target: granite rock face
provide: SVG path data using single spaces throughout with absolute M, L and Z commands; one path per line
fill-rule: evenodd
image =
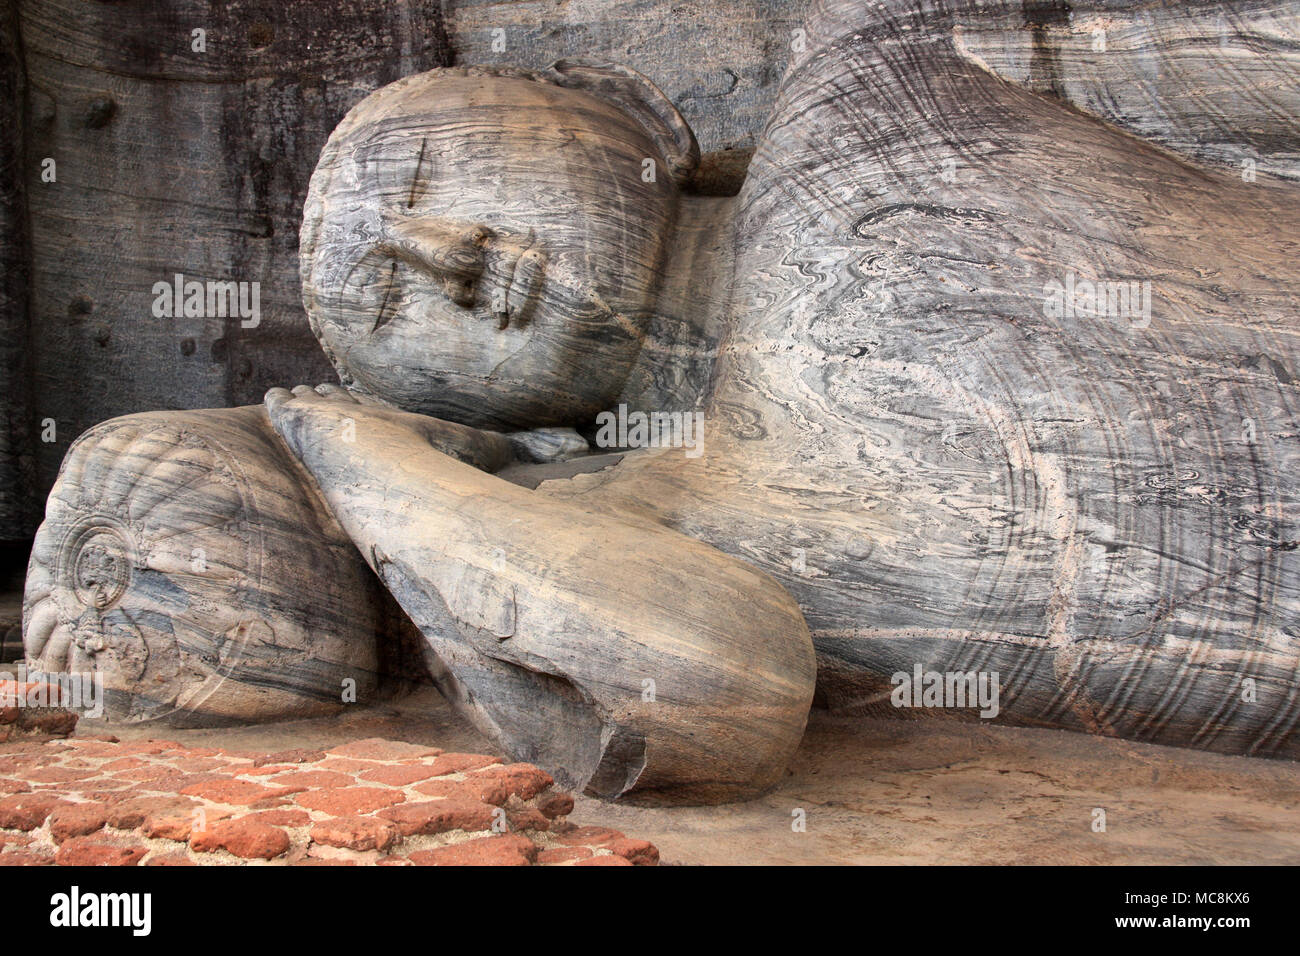
M 1299 199 L 1293 180 L 1268 171 L 1294 147 L 1297 15 L 1293 4 L 1245 4 L 1229 17 L 1213 4 L 1143 4 L 1121 17 L 1113 4 L 1074 5 L 1065 20 L 1009 4 L 822 2 L 808 26 L 817 43 L 792 64 L 738 204 L 734 293 L 707 407 L 709 451 L 693 466 L 665 454 L 637 456 L 555 492 L 639 510 L 768 570 L 798 598 L 819 650 L 819 695 L 828 706 L 890 713 L 896 675 L 924 671 L 999 674 L 1001 719 L 1241 753 L 1299 755 L 1296 663 L 1300 659 L 1296 386 Z M 1255 107 L 1237 112 L 1256 88 L 1280 104 L 1263 145 Z M 1117 50 L 1078 55 L 1079 35 L 1113 25 Z M 1052 66 L 1066 95 L 1007 81 Z M 1016 59 L 1026 31 L 1043 33 L 1032 71 Z M 1156 40 L 1137 56 L 1127 47 L 1136 21 Z M 1155 94 L 1162 109 L 1133 116 L 1121 104 Z M 1254 170 L 1224 156 L 1260 157 Z
M 573 59 L 544 70 L 455 67 L 403 78 L 357 104 L 323 150 L 305 208 L 301 249 L 304 305 L 341 384 L 268 391 L 265 410 L 173 414 L 169 428 L 239 414 L 254 485 L 291 485 L 253 526 L 325 529 L 331 543 L 346 536 L 422 633 L 433 678 L 501 748 L 595 794 L 718 800 L 752 794 L 775 781 L 798 742 L 815 688 L 826 707 L 990 718 L 1239 753 L 1300 756 L 1298 499 L 1297 385 L 1300 196 L 1283 160 L 1294 152 L 1300 20 L 1293 6 L 1260 0 L 1225 14 L 1220 5 L 823 0 L 809 17 L 738 197 L 695 196 L 698 144 L 670 98 L 629 68 Z M 80 520 L 100 505 L 94 470 L 78 464 L 50 503 L 51 555 L 34 562 L 28 600 L 70 591 L 83 604 L 57 620 L 94 645 L 124 584 L 105 522 Z M 178 527 L 211 509 L 164 447 L 118 455 L 112 436 L 126 419 L 100 427 L 69 458 L 105 464 L 127 515 L 137 494 L 166 500 Z M 604 453 L 557 471 L 505 431 L 570 431 Z M 272 548 L 225 564 L 264 568 L 243 604 L 294 617 L 277 599 L 292 561 Z M 918 670 L 996 688 L 989 701 L 895 694 Z M 26 619 L 29 654 L 48 646 L 50 610 Z M 177 569 L 161 568 L 141 598 L 174 591 Z M 654 441 L 626 427 L 628 407 L 656 426 Z
M 111 420 L 89 431 L 74 444 L 64 463 L 35 542 L 24 595 L 24 639 L 27 661 L 44 672 L 90 675 L 103 681 L 107 715 L 117 720 L 210 725 L 335 712 L 346 703 L 373 699 L 381 659 L 380 640 L 396 631 L 391 604 L 310 483 L 276 439 L 261 405 L 225 410 L 143 413 Z
M 498 0 L 458 0 L 448 5 L 446 29 L 457 64 L 500 62 L 541 69 L 557 59 L 585 56 L 621 63 L 655 79 L 692 127 L 705 153 L 752 150 L 769 115 L 786 62 L 809 41 L 803 27 L 805 0 L 727 0 L 721 3 L 692 0 L 669 3 L 658 0 L 569 0 L 563 3 L 515 3 Z
M 30 304 L 29 328 L 7 309 L 5 319 L 19 338 L 4 373 L 31 389 L 6 389 L 6 404 L 28 429 L 21 448 L 0 447 L 0 462 L 21 452 L 35 459 L 39 503 L 72 439 L 105 418 L 144 410 L 245 405 L 278 381 L 330 374 L 301 311 L 297 269 L 297 235 L 308 179 L 327 134 L 358 98 L 401 75 L 450 62 L 438 3 L 419 0 L 293 5 L 265 2 L 215 6 L 203 0 L 95 4 L 44 0 L 14 4 L 21 47 L 22 112 L 15 117 L 6 98 L 6 124 L 21 116 L 22 174 L 30 242 L 5 229 L 5 260 L 26 259 L 26 269 L 5 272 L 5 300 Z M 257 286 L 257 315 L 211 309 L 159 315 L 155 283 L 173 281 L 178 273 L 190 282 L 230 281 Z M 11 534 L 30 534 L 40 510 L 30 502 Z M 15 291 L 22 270 L 28 280 Z M 28 466 L 20 455 L 12 468 Z
M 77 434 L 108 417 L 147 410 L 247 404 L 278 383 L 323 380 L 331 374 L 299 305 L 296 238 L 309 178 L 326 137 L 350 107 L 375 88 L 435 66 L 500 62 L 542 68 L 566 56 L 594 56 L 625 63 L 655 77 L 696 130 L 708 156 L 699 176 L 704 190 L 735 192 L 789 56 L 803 0 L 730 0 L 722 5 L 648 0 L 565 4 L 352 0 L 286 6 L 274 0 L 257 0 L 214 8 L 204 0 L 155 0 L 86 5 L 70 0 L 6 4 L 0 33 L 0 150 L 16 159 L 0 176 L 1 262 L 0 380 L 5 384 L 0 432 L 0 542 L 29 540 L 62 457 Z M 154 284 L 180 274 L 190 281 L 259 283 L 259 321 L 232 315 L 154 315 Z

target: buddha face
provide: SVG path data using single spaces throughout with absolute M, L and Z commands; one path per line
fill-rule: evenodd
M 376 93 L 353 110 L 330 139 L 312 180 L 302 235 L 304 299 L 315 332 L 347 386 L 401 408 L 479 427 L 505 430 L 587 422 L 616 399 L 640 349 L 675 212 L 676 190 L 652 139 L 636 120 L 613 104 L 583 91 L 516 76 L 464 76 L 437 72 L 405 79 Z

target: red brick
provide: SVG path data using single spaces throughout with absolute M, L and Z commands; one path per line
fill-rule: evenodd
M 435 775 L 435 771 L 427 764 L 416 763 L 410 764 L 383 765 L 359 774 L 360 779 L 370 782 L 380 783 L 391 786 L 401 787 L 427 779 Z
M 356 861 L 350 860 L 314 858 L 308 857 L 293 862 L 293 866 L 357 866 Z
M 328 790 L 316 790 L 298 794 L 294 801 L 307 809 L 323 811 L 335 816 L 345 816 L 370 813 L 403 801 L 405 797 L 401 791 L 375 787 L 350 787 Z
M 54 756 L 38 753 L 34 754 L 18 754 L 0 757 L 0 773 L 13 774 L 23 774 L 34 768 L 51 764 L 58 759 Z
M 24 782 L 20 780 L 9 778 L 0 778 L 0 795 L 4 795 L 30 792 L 31 788 Z
M 336 818 L 316 823 L 310 833 L 312 841 L 325 845 L 361 851 L 374 849 L 387 850 L 398 838 L 397 828 L 393 824 L 371 817 L 350 816 Z
M 336 757 L 328 757 L 319 763 L 315 769 L 326 770 L 348 773 L 357 773 L 375 768 L 380 765 L 374 761 L 360 760 L 352 758 Z
M 60 742 L 56 745 L 53 741 L 25 741 L 15 743 L 6 747 L 5 753 L 9 755 L 20 755 L 34 757 L 52 756 L 69 749 L 66 743 Z
M 129 741 L 121 743 L 117 748 L 118 753 L 124 755 L 162 755 L 172 750 L 185 749 L 175 742 L 145 740 L 143 741 Z
M 557 791 L 553 791 L 539 796 L 536 806 L 546 816 L 553 819 L 565 816 L 572 812 L 574 805 L 574 798 L 569 794 Z
M 113 772 L 130 770 L 139 768 L 147 765 L 148 762 L 138 757 L 121 757 L 107 761 L 100 766 L 101 772 Z
M 293 808 L 281 808 L 261 811 L 253 815 L 255 819 L 273 825 L 291 827 L 301 827 L 309 825 L 311 821 L 310 815 L 305 811 Z
M 177 812 L 191 813 L 195 807 L 199 806 L 198 802 L 183 796 L 170 795 L 165 796 L 137 797 L 112 803 L 108 810 L 108 825 L 120 829 L 134 829 L 140 827 L 150 815 Z
M 105 808 L 97 803 L 66 804 L 55 808 L 48 818 L 50 835 L 56 843 L 61 843 L 71 837 L 83 836 L 101 830 L 107 824 L 107 814 Z
M 529 800 L 551 787 L 554 781 L 550 775 L 531 764 L 523 763 L 517 763 L 498 767 L 494 766 L 482 770 L 475 774 L 475 778 L 489 778 L 506 783 L 514 794 L 518 795 L 523 800 Z
M 285 797 L 291 794 L 301 792 L 302 787 L 267 787 L 257 783 L 231 778 L 226 778 L 194 784 L 180 789 L 180 793 L 203 798 L 218 803 L 246 806 L 270 799 Z
M 217 822 L 229 816 L 229 811 L 225 811 L 197 806 L 188 807 L 178 804 L 172 806 L 158 809 L 149 813 L 139 829 L 143 836 L 155 839 L 167 839 L 179 842 L 187 842 L 197 831 L 209 828 Z
M 89 779 L 96 776 L 95 772 L 82 769 L 72 769 L 60 766 L 50 766 L 31 770 L 25 776 L 29 783 L 66 783 Z
M 526 807 L 507 811 L 508 826 L 511 831 L 545 831 L 549 829 L 551 821 L 537 810 L 530 807 Z
M 120 752 L 114 741 L 106 741 L 93 738 L 79 737 L 67 738 L 65 743 L 79 754 L 86 757 L 105 758 L 114 757 Z
M 593 857 L 579 861 L 573 865 L 577 866 L 631 866 L 632 864 L 624 858 L 616 855 L 593 856 Z
M 482 755 L 461 753 L 447 753 L 437 758 L 432 765 L 435 775 L 444 775 L 456 773 L 463 773 L 502 763 L 501 759 Z
M 23 707 L 58 707 L 62 699 L 61 692 L 57 684 L 41 681 L 30 681 L 0 680 L 0 704 L 6 707 L 16 705 L 20 700 Z
M 350 758 L 391 761 L 414 758 L 435 757 L 442 754 L 442 749 L 381 738 L 370 738 L 350 742 L 331 748 L 328 752 L 331 756 Z
M 237 856 L 247 859 L 271 859 L 287 851 L 290 846 L 290 839 L 283 829 L 248 817 L 217 821 L 202 831 L 196 831 L 191 837 L 189 843 L 191 849 L 197 852 L 211 852 L 218 849 L 224 849 Z
M 263 752 L 259 750 L 252 750 L 222 747 L 217 749 L 217 754 L 228 758 L 253 761 L 260 757 L 264 756 Z
M 503 805 L 510 799 L 511 791 L 507 783 L 489 778 L 479 779 L 472 776 L 465 779 L 454 779 L 442 778 L 430 780 L 415 786 L 416 791 L 430 796 L 447 797 L 479 801 L 497 806 Z
M 138 766 L 130 767 L 126 769 L 112 772 L 115 779 L 138 782 L 150 781 L 155 779 L 178 778 L 182 775 L 180 771 L 165 765 L 137 760 Z
M 0 827 L 5 829 L 32 830 L 38 828 L 55 808 L 64 802 L 56 795 L 46 792 L 12 794 L 0 799 Z
M 448 798 L 441 800 L 405 804 L 382 811 L 377 815 L 393 822 L 403 835 L 432 834 L 459 829 L 471 832 L 489 829 L 493 822 L 496 808 L 480 802 Z
M 321 789 L 338 788 L 355 786 L 357 781 L 352 775 L 333 771 L 317 770 L 298 771 L 277 775 L 274 781 L 269 782 L 275 786 L 295 787 L 306 789 Z
M 60 786 L 46 785 L 46 789 L 52 789 L 85 795 L 100 794 L 112 791 L 122 791 L 135 788 L 130 783 L 109 778 L 96 777 L 90 779 Z
M 55 863 L 61 866 L 136 866 L 148 852 L 148 848 L 138 844 L 123 844 L 115 843 L 104 837 L 94 836 L 80 836 L 68 839 L 61 844 L 55 856 Z
M 133 789 L 142 792 L 157 792 L 174 793 L 189 787 L 205 783 L 219 782 L 230 779 L 230 775 L 216 772 L 191 774 L 178 771 L 169 771 L 165 776 L 138 783 Z
M 24 849 L 8 850 L 0 854 L 0 866 L 46 866 L 54 864 L 55 856 L 53 851 L 45 848 Z
M 593 854 L 591 850 L 585 847 L 560 847 L 540 851 L 536 863 L 543 865 L 553 865 L 590 858 Z
M 413 852 L 409 856 L 410 860 L 417 865 L 430 866 L 448 865 L 455 866 L 528 866 L 537 858 L 538 848 L 531 840 L 516 833 L 496 836 L 476 838 L 462 843 L 430 850 Z
M 656 866 L 659 862 L 659 853 L 656 847 L 648 841 L 623 837 L 610 842 L 606 845 L 615 855 L 625 858 L 634 865 L 645 866 Z

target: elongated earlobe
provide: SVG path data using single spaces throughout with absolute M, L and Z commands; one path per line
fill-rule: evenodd
M 556 60 L 543 74 L 558 85 L 582 90 L 613 103 L 640 123 L 661 151 L 669 172 L 678 188 L 685 188 L 691 181 L 700 161 L 700 151 L 693 132 L 667 96 L 646 77 L 631 69 L 617 64 L 582 58 Z

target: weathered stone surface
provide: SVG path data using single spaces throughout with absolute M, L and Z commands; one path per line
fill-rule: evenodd
M 313 825 L 311 832 L 312 841 L 326 845 L 362 851 L 375 849 L 386 850 L 398 839 L 398 829 L 391 824 L 369 817 L 352 816 L 332 818 Z
M 378 640 L 391 632 L 396 613 L 347 538 L 320 505 L 306 478 L 282 449 L 259 406 L 239 409 L 134 415 L 104 423 L 84 435 L 69 452 L 34 545 L 25 592 L 25 641 L 28 658 L 48 671 L 102 675 L 108 715 L 127 720 L 206 724 L 332 712 L 342 706 L 347 687 L 358 701 L 372 696 L 378 679 Z
M 140 827 L 152 815 L 183 813 L 192 814 L 194 809 L 201 805 L 198 801 L 179 795 L 136 797 L 113 804 L 108 810 L 108 824 L 118 829 L 134 829 Z
M 599 519 L 638 520 L 635 540 L 611 548 L 572 587 L 585 595 L 633 570 L 665 527 L 702 540 L 776 577 L 797 599 L 819 651 L 821 697 L 830 707 L 892 712 L 898 673 L 999 674 L 1001 719 L 1250 753 L 1297 754 L 1294 619 L 1300 603 L 1294 511 L 1297 500 L 1294 402 L 1296 192 L 1284 177 L 1210 165 L 1232 154 L 1263 163 L 1294 148 L 1295 125 L 1274 117 L 1259 134 L 1254 90 L 1275 80 L 1290 103 L 1296 67 L 1276 38 L 1298 33 L 1293 11 L 1270 1 L 1228 19 L 1218 3 L 1152 7 L 1140 16 L 1107 20 L 1112 3 L 1072 4 L 1070 18 L 1016 4 L 826 1 L 815 8 L 742 193 L 731 206 L 734 285 L 679 352 L 722 343 L 700 405 L 711 428 L 704 455 L 632 451 L 591 478 L 545 482 L 517 505 L 535 540 L 563 540 L 546 520 L 556 503 L 588 540 L 620 541 Z M 346 383 L 402 407 L 475 425 L 595 427 L 588 405 L 612 405 L 639 361 L 616 330 L 591 332 L 601 358 L 578 369 L 560 339 L 525 353 L 510 350 L 511 320 L 494 327 L 475 291 L 434 301 L 438 316 L 458 337 L 422 336 L 420 275 L 440 275 L 424 245 L 442 249 L 437 214 L 385 218 L 401 188 L 326 151 L 308 207 L 304 272 L 309 310 Z M 511 701 L 540 696 L 512 670 L 552 658 L 525 626 L 533 597 L 523 568 L 573 565 L 490 537 L 467 552 L 409 544 L 447 534 L 461 481 L 475 481 L 473 535 L 512 523 L 513 493 L 424 449 L 432 426 L 362 406 L 366 468 L 335 448 L 345 400 L 302 392 L 268 397 L 277 428 L 317 478 L 333 511 L 430 639 L 435 659 L 508 750 L 539 754 L 544 766 L 584 766 L 519 733 Z M 546 204 L 529 176 L 475 197 L 459 167 L 426 172 L 409 127 L 432 128 L 431 108 L 412 79 L 358 106 L 336 136 L 363 143 L 367 116 L 376 124 L 375 154 L 397 157 L 409 137 L 409 173 L 421 197 L 458 185 L 457 213 L 485 228 Z M 375 224 L 376 253 L 416 269 L 379 311 L 345 294 L 325 305 L 333 261 L 353 261 L 359 247 L 335 221 Z M 617 290 L 619 315 L 674 314 L 671 282 L 653 298 L 634 261 L 623 274 L 584 273 L 596 288 Z M 503 143 L 533 119 L 503 119 L 510 96 L 526 103 L 539 79 L 484 73 Z M 1169 63 L 1151 120 L 1128 117 L 1149 59 Z M 421 362 L 418 375 L 369 373 L 398 341 Z M 568 236 L 542 214 L 530 250 L 559 260 Z M 613 136 L 614 180 L 632 139 L 604 113 L 581 129 Z M 635 574 L 692 607 L 691 591 L 660 564 Z M 498 344 L 522 374 L 493 378 L 482 359 Z M 765 615 L 737 591 L 699 601 L 713 610 L 744 604 L 748 620 Z M 526 321 L 573 320 L 562 302 L 540 299 Z M 402 500 L 408 532 L 380 518 L 374 500 Z M 641 207 L 626 220 L 651 233 L 647 262 L 659 247 L 654 215 Z M 566 741 L 588 736 L 572 718 L 548 721 Z M 1118 56 L 1081 45 L 1114 30 Z M 718 764 L 706 731 L 690 744 Z M 488 261 L 475 274 L 490 291 L 497 277 Z M 645 205 L 676 203 L 672 194 L 646 193 Z M 677 222 L 705 208 L 679 203 Z M 1184 155 L 1153 151 L 1129 132 Z M 533 388 L 554 395 L 539 413 Z M 569 587 L 552 575 L 548 599 Z
M 252 818 L 242 817 L 234 819 L 217 821 L 203 830 L 195 830 L 189 838 L 189 845 L 192 850 L 202 853 L 222 849 L 244 859 L 271 859 L 287 851 L 290 846 L 289 838 L 283 829 Z
M 22 54 L 17 5 L 8 3 L 0 12 L 0 154 L 7 158 L 0 170 L 0 550 L 0 570 L 7 571 L 10 560 L 9 548 L 20 555 L 23 542 L 31 536 L 39 511 L 35 477 L 36 453 L 32 430 L 38 425 L 33 411 L 31 344 L 29 329 L 30 235 L 26 209 L 26 164 L 16 159 L 24 155 L 27 137 L 27 86 Z M 9 629 L 7 619 L 0 635 L 0 661 L 11 661 Z
M 49 791 L 12 793 L 0 798 L 0 865 L 225 865 L 235 858 L 295 866 L 305 860 L 322 865 L 414 865 L 406 856 L 507 833 L 519 839 L 477 847 L 463 861 L 459 852 L 440 862 L 519 864 L 520 859 L 564 865 L 592 853 L 609 854 L 622 834 L 600 828 L 582 830 L 553 815 L 556 809 L 572 810 L 572 797 L 546 788 L 526 800 L 500 780 L 481 777 L 482 771 L 432 777 L 440 749 L 375 738 L 357 742 L 373 755 L 388 759 L 358 760 L 355 771 L 321 770 L 322 765 L 346 759 L 315 751 L 285 774 L 297 778 L 299 804 L 258 809 L 262 804 L 281 801 L 286 790 L 256 773 L 268 765 L 256 750 L 224 753 L 230 765 L 227 775 L 187 785 L 190 774 L 151 781 L 156 790 L 147 796 L 102 792 L 87 801 L 82 793 L 68 794 L 82 782 L 33 783 L 32 778 L 71 768 L 94 779 L 109 767 L 137 753 L 176 764 L 213 758 L 215 751 L 156 741 L 125 743 L 73 740 L 0 746 L 0 761 L 8 761 L 9 790 L 35 785 L 55 788 Z M 506 771 L 507 777 L 528 781 L 550 778 L 528 764 L 501 767 L 494 756 L 457 754 L 463 765 Z M 438 783 L 450 789 L 437 799 L 419 800 L 405 772 L 413 769 L 427 774 L 415 787 Z M 353 776 L 378 770 L 402 771 L 400 776 L 358 787 Z M 502 806 L 485 803 L 477 795 L 489 787 Z M 539 850 L 557 845 L 564 851 L 541 860 Z M 643 857 L 646 852 L 639 841 L 628 841 Z
M 49 792 L 29 792 L 15 794 L 0 798 L 0 828 L 29 831 L 41 826 L 52 811 L 64 802 L 56 795 Z
M 317 810 L 340 816 L 361 814 L 383 809 L 402 802 L 405 798 L 401 791 L 371 786 L 367 787 L 349 787 L 338 789 L 308 791 L 297 795 L 294 799 L 300 805 L 311 810 Z
M 360 403 L 340 394 L 301 389 L 268 395 L 272 421 L 321 484 L 331 508 L 429 641 L 433 666 L 472 719 L 511 753 L 528 754 L 567 784 L 612 797 L 637 788 L 715 801 L 753 793 L 774 783 L 800 738 L 811 699 L 814 674 L 811 648 L 797 609 L 785 591 L 750 566 L 669 530 L 570 507 L 511 485 L 448 457 L 427 444 L 422 429 L 425 419 Z M 355 443 L 333 442 L 348 420 L 357 423 Z M 491 528 L 528 528 L 523 536 L 498 536 Z M 670 607 L 655 598 L 660 587 L 677 597 Z M 609 544 L 609 552 L 586 546 L 592 535 Z M 473 518 L 457 523 L 471 501 Z
M 447 865 L 454 866 L 528 866 L 536 860 L 538 853 L 536 845 L 525 837 L 513 834 L 506 834 L 497 836 L 483 837 L 436 849 L 411 853 L 409 859 L 418 865 L 433 866 Z
M 742 0 L 667 2 L 660 0 L 612 0 L 557 4 L 519 4 L 504 0 L 456 0 L 448 5 L 447 33 L 457 64 L 504 62 L 540 69 L 564 57 L 591 56 L 622 63 L 654 78 L 697 133 L 703 151 L 752 148 L 769 116 L 782 72 L 800 38 L 796 31 L 802 28 L 803 0 Z
M 814 645 L 822 703 L 868 713 L 896 711 L 900 676 L 950 673 L 1001 682 L 984 716 L 1228 751 L 1297 755 L 1296 618 L 1300 603 L 1295 378 L 1299 213 L 1294 177 L 1274 167 L 1296 152 L 1296 12 L 1284 3 L 1145 5 L 1137 16 L 1107 0 L 1060 6 L 937 0 L 823 1 L 813 11 L 739 197 L 709 201 L 686 195 L 698 168 L 698 146 L 682 117 L 650 82 L 624 68 L 569 59 L 542 71 L 472 67 L 408 76 L 365 99 L 340 123 L 321 154 L 304 209 L 300 259 L 307 316 L 343 384 L 267 393 L 270 422 L 329 512 L 422 632 L 433 678 L 501 748 L 595 794 L 702 800 L 746 796 L 775 782 L 798 740 L 813 693 Z M 631 397 L 662 413 L 700 411 L 708 445 L 646 449 L 620 437 L 616 456 L 528 481 L 507 430 L 568 429 L 607 449 L 597 417 Z M 87 592 L 65 629 L 102 621 L 115 580 L 107 531 L 94 528 L 96 550 L 72 585 Z M 89 129 L 111 124 L 116 106 L 102 97 L 87 107 Z M 901 701 L 974 713 L 971 701 Z M 361 793 L 346 787 L 320 800 L 342 808 Z
M 148 848 L 140 843 L 120 842 L 106 837 L 94 836 L 76 836 L 62 842 L 55 855 L 55 862 L 61 866 L 135 866 L 148 854 Z
M 88 802 L 87 803 L 67 804 L 55 808 L 51 813 L 47 822 L 52 839 L 58 844 L 71 837 L 82 836 L 96 832 L 107 824 L 107 813 L 104 807 L 98 803 Z
M 454 830 L 476 831 L 490 828 L 494 821 L 497 809 L 489 804 L 451 797 L 437 800 L 406 803 L 380 811 L 379 816 L 392 822 L 404 836 L 442 833 Z
M 256 400 L 269 386 L 301 375 L 304 369 L 328 370 L 302 319 L 297 278 L 297 225 L 308 178 L 326 136 L 347 109 L 368 91 L 405 74 L 450 62 L 439 3 L 428 0 L 353 0 L 299 7 L 266 0 L 214 7 L 205 0 L 173 0 L 127 5 L 38 0 L 17 4 L 30 105 L 23 132 L 26 205 L 31 227 L 32 434 L 38 436 L 42 418 L 57 421 L 57 442 L 26 442 L 23 453 L 40 457 L 42 487 L 48 488 L 69 440 L 105 418 L 151 409 L 226 406 Z M 152 315 L 153 285 L 178 273 L 190 280 L 260 282 L 260 322 L 213 314 L 159 318 Z M 40 181 L 44 157 L 57 159 L 57 182 Z M 194 29 L 205 30 L 203 49 L 196 49 Z M 21 314 L 5 310 L 5 322 L 21 322 Z M 6 283 L 19 276 L 5 268 Z

